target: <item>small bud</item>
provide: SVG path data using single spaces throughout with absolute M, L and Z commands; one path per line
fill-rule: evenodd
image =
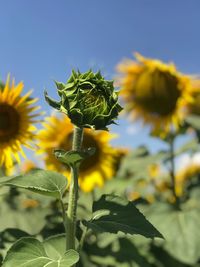
M 118 93 L 114 91 L 113 81 L 108 81 L 103 78 L 100 72 L 94 73 L 91 71 L 84 73 L 77 72 L 73 70 L 71 75 L 66 84 L 59 82 L 55 82 L 57 87 L 58 94 L 61 98 L 60 102 L 55 101 L 48 96 L 45 91 L 45 98 L 48 103 L 53 107 L 59 110 L 67 115 L 71 120 L 73 124 L 79 127 L 92 128 L 97 130 L 102 129 L 106 129 L 108 125 L 112 124 L 117 117 L 122 108 L 118 103 Z

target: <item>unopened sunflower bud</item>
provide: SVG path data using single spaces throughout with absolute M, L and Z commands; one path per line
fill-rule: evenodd
M 118 102 L 118 93 L 114 91 L 113 81 L 108 81 L 103 78 L 100 72 L 94 73 L 91 71 L 84 73 L 77 72 L 73 70 L 71 75 L 66 84 L 58 82 L 56 82 L 58 93 L 61 99 L 60 102 L 58 102 L 52 99 L 45 92 L 45 97 L 47 102 L 53 107 L 59 110 L 67 115 L 71 120 L 73 124 L 79 127 L 92 128 L 97 130 L 102 129 L 106 129 L 108 125 L 112 124 L 117 117 L 119 113 L 122 109 Z

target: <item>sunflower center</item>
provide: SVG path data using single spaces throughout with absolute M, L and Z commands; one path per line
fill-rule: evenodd
M 8 142 L 8 141 L 14 137 L 15 137 L 19 130 L 20 117 L 19 116 L 18 112 L 11 106 L 7 104 L 0 104 L 0 143 Z
M 95 147 L 96 150 L 94 155 L 90 156 L 90 157 L 85 159 L 82 163 L 80 167 L 80 172 L 88 171 L 90 168 L 94 167 L 94 165 L 98 164 L 100 157 L 100 148 L 98 143 L 95 139 L 91 134 L 85 132 L 84 135 L 82 147 L 84 149 L 91 147 Z M 60 148 L 64 149 L 68 151 L 71 150 L 73 134 L 70 134 L 64 142 L 60 144 Z
M 88 170 L 92 168 L 97 164 L 99 163 L 100 157 L 100 148 L 98 143 L 93 136 L 87 133 L 84 133 L 83 142 L 82 147 L 86 149 L 87 148 L 94 147 L 96 149 L 94 155 L 90 156 L 90 157 L 85 159 L 82 163 L 80 167 L 80 172 L 83 172 Z
M 134 101 L 148 112 L 152 113 L 154 115 L 166 116 L 173 112 L 176 107 L 177 101 L 181 94 L 180 90 L 178 87 L 178 79 L 169 72 L 163 72 L 159 70 L 154 70 L 153 72 L 149 70 L 145 70 L 144 72 L 139 75 L 135 83 L 135 90 Z

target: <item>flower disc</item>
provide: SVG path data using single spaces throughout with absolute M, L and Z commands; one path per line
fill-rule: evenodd
M 111 179 L 115 172 L 116 168 L 115 156 L 117 155 L 117 150 L 111 147 L 108 142 L 112 137 L 112 135 L 105 131 L 96 131 L 89 129 L 84 129 L 83 145 L 81 146 L 84 148 L 95 147 L 96 149 L 95 154 L 88 158 L 83 161 L 80 167 L 79 185 L 83 191 L 88 192 L 92 190 L 97 186 L 102 187 L 106 179 Z M 47 168 L 51 170 L 55 170 L 64 174 L 69 178 L 69 170 L 66 169 L 66 165 L 63 164 L 56 159 L 52 153 L 53 149 L 58 149 L 71 150 L 72 144 L 73 128 L 73 124 L 69 121 L 71 120 L 64 115 L 60 117 L 52 116 L 46 119 L 46 120 L 43 124 L 44 128 L 40 131 L 38 136 L 39 140 L 40 153 L 44 154 L 44 160 Z

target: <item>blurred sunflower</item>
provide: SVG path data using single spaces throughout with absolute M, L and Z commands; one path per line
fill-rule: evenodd
M 115 169 L 116 163 L 115 161 L 117 153 L 117 150 L 113 148 L 109 145 L 109 141 L 112 139 L 113 135 L 109 134 L 109 132 L 103 131 L 94 131 L 90 129 L 84 129 L 83 148 L 93 147 L 97 148 L 95 154 L 89 158 L 84 160 L 80 167 L 79 182 L 80 187 L 83 191 L 88 192 L 92 191 L 95 186 L 102 187 L 106 179 L 111 179 L 115 173 L 116 167 Z M 64 174 L 69 178 L 69 170 L 67 170 L 65 165 L 58 161 L 54 156 L 52 152 L 54 148 L 69 150 L 71 150 L 72 144 L 73 126 L 69 119 L 65 116 L 57 117 L 52 115 L 51 117 L 46 118 L 46 120 L 43 124 L 43 129 L 39 131 L 38 136 L 40 149 L 39 153 L 44 153 L 44 159 L 47 169 L 51 170 L 55 170 Z
M 191 164 L 180 170 L 176 175 L 175 183 L 175 187 L 176 195 L 179 197 L 183 196 L 188 185 L 192 183 L 192 179 L 196 176 L 200 174 L 200 164 L 195 163 L 191 163 Z
M 191 93 L 193 97 L 193 101 L 192 102 L 187 104 L 188 109 L 190 114 L 196 115 L 200 115 L 200 80 L 192 80 L 192 84 Z
M 160 183 L 160 179 L 161 171 L 160 165 L 159 165 L 155 163 L 154 164 L 150 164 L 147 168 L 147 172 L 148 174 L 146 178 L 140 179 L 135 182 L 134 187 L 134 191 L 130 191 L 128 195 L 128 198 L 131 200 L 136 200 L 140 198 L 142 198 L 146 200 L 147 202 L 151 203 L 155 202 L 156 198 L 157 188 L 158 187 Z
M 139 54 L 134 55 L 138 61 L 126 60 L 118 65 L 117 69 L 122 76 L 119 79 L 119 83 L 122 87 L 121 94 L 126 105 L 124 110 L 131 115 L 133 119 L 143 118 L 144 123 L 149 123 L 152 127 L 152 129 L 155 134 L 160 133 L 160 131 L 168 132 L 172 128 L 177 129 L 185 114 L 185 104 L 192 101 L 192 98 L 190 92 L 190 79 L 186 76 L 183 75 L 178 72 L 173 64 L 166 64 L 158 60 L 145 58 Z
M 31 106 L 38 100 L 36 99 L 30 98 L 32 91 L 29 92 L 23 96 L 20 96 L 24 86 L 22 82 L 16 85 L 15 86 L 14 79 L 10 85 L 9 75 L 5 85 L 1 83 L 0 90 L 0 167 L 7 169 L 11 168 L 15 159 L 19 164 L 20 160 L 19 153 L 24 157 L 26 157 L 23 151 L 22 146 L 26 147 L 31 148 L 31 142 L 35 136 L 34 132 L 36 128 L 33 124 L 38 121 L 34 118 L 41 114 L 32 114 L 40 107 L 36 106 Z

